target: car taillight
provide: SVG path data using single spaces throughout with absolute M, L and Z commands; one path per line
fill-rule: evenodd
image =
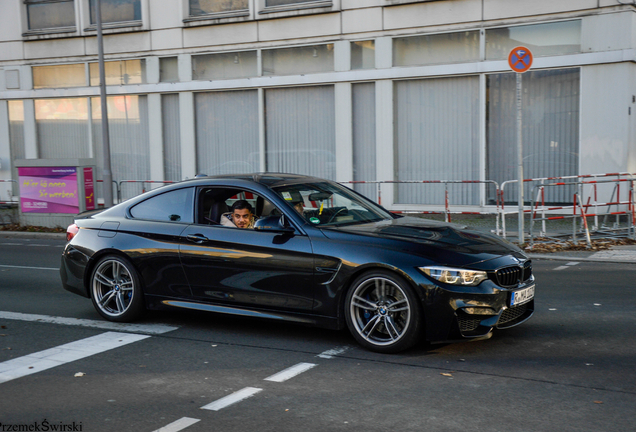
M 79 228 L 76 224 L 72 224 L 68 226 L 66 236 L 67 241 L 69 241 L 74 238 L 74 236 L 79 232 Z

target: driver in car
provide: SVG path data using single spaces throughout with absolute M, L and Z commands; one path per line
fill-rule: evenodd
M 253 229 L 254 227 L 255 217 L 253 207 L 246 200 L 238 200 L 231 206 L 231 212 L 223 213 L 221 217 L 221 225 L 225 226 L 245 229 L 246 228 Z

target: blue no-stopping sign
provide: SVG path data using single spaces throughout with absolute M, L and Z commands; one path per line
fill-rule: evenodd
M 512 49 L 509 55 L 508 60 L 509 65 L 514 72 L 521 73 L 526 72 L 531 66 L 533 61 L 533 57 L 531 51 L 525 47 L 520 46 Z

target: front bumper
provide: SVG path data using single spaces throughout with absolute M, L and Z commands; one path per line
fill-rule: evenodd
M 421 286 L 425 293 L 423 304 L 426 323 L 426 337 L 429 342 L 444 342 L 482 338 L 489 335 L 494 329 L 503 329 L 513 327 L 522 323 L 530 318 L 534 312 L 534 298 L 520 304 L 511 306 L 511 294 L 530 287 L 534 285 L 534 277 L 514 289 L 505 289 L 496 285 L 490 280 L 482 282 L 478 287 L 471 287 L 451 291 L 445 287 L 429 284 Z

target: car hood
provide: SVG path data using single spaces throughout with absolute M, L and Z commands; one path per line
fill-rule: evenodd
M 389 247 L 392 242 L 399 241 L 399 248 L 403 250 L 407 248 L 411 252 L 430 259 L 439 264 L 459 266 L 466 266 L 507 256 L 513 256 L 522 261 L 527 259 L 524 253 L 516 246 L 497 236 L 472 230 L 465 226 L 413 217 L 402 217 L 396 219 L 358 225 L 353 225 L 323 229 L 323 233 L 328 237 L 333 236 L 336 232 L 376 238 L 380 247 L 384 246 Z

